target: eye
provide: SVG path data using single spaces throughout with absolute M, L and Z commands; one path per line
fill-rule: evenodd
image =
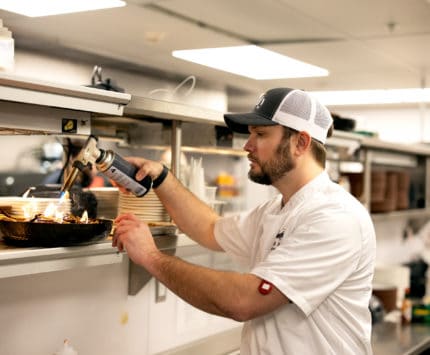
M 267 131 L 261 127 L 255 126 L 257 127 L 253 127 L 250 129 L 250 133 L 255 136 L 259 137 L 263 137 L 267 135 Z
M 264 137 L 266 134 L 267 133 L 263 130 L 256 130 L 256 132 L 255 132 L 257 136 L 262 137 Z

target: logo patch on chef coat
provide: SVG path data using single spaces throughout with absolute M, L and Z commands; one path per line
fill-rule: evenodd
M 284 232 L 286 231 L 282 231 L 278 233 L 275 237 L 275 239 L 271 248 L 271 250 L 275 250 L 281 243 L 282 238 L 284 237 Z

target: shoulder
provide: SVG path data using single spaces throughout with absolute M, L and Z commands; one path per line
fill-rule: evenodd
M 347 231 L 351 234 L 374 233 L 373 224 L 368 211 L 357 199 L 341 187 L 334 183 L 330 183 L 323 189 L 317 192 L 306 202 L 302 204 L 299 216 L 301 223 L 318 226 L 321 228 L 335 232 Z

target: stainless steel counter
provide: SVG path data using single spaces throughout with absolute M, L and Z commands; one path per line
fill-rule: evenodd
M 430 325 L 414 324 L 404 326 L 393 323 L 381 323 L 373 326 L 372 337 L 372 346 L 374 355 L 411 355 L 420 354 L 425 350 L 430 348 Z
M 372 332 L 372 346 L 374 355 L 417 355 L 430 348 L 430 326 L 414 324 L 413 325 L 403 326 L 392 323 L 382 323 L 374 326 Z M 176 355 L 203 354 L 218 355 L 239 354 L 241 327 L 238 327 L 209 337 L 176 349 L 163 353 L 163 355 Z
M 6 245 L 0 238 L 0 279 L 3 278 L 42 273 L 70 269 L 77 267 L 85 267 L 118 263 L 122 262 L 124 253 L 119 253 L 116 248 L 112 248 L 110 238 L 95 244 L 83 246 L 44 248 L 19 248 Z M 180 234 L 179 236 L 171 235 L 165 235 L 156 236 L 155 241 L 159 249 L 174 252 L 178 247 L 185 253 L 191 248 L 196 247 L 196 244 L 184 235 Z

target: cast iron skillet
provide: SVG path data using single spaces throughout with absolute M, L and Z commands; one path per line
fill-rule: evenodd
M 52 247 L 80 245 L 92 244 L 106 238 L 109 234 L 113 225 L 113 221 L 106 219 L 97 219 L 97 223 L 91 223 L 87 224 L 79 223 L 72 223 L 68 224 L 39 222 L 0 220 L 0 230 L 3 235 L 3 240 L 8 244 L 16 246 L 23 246 L 27 247 L 31 246 Z

